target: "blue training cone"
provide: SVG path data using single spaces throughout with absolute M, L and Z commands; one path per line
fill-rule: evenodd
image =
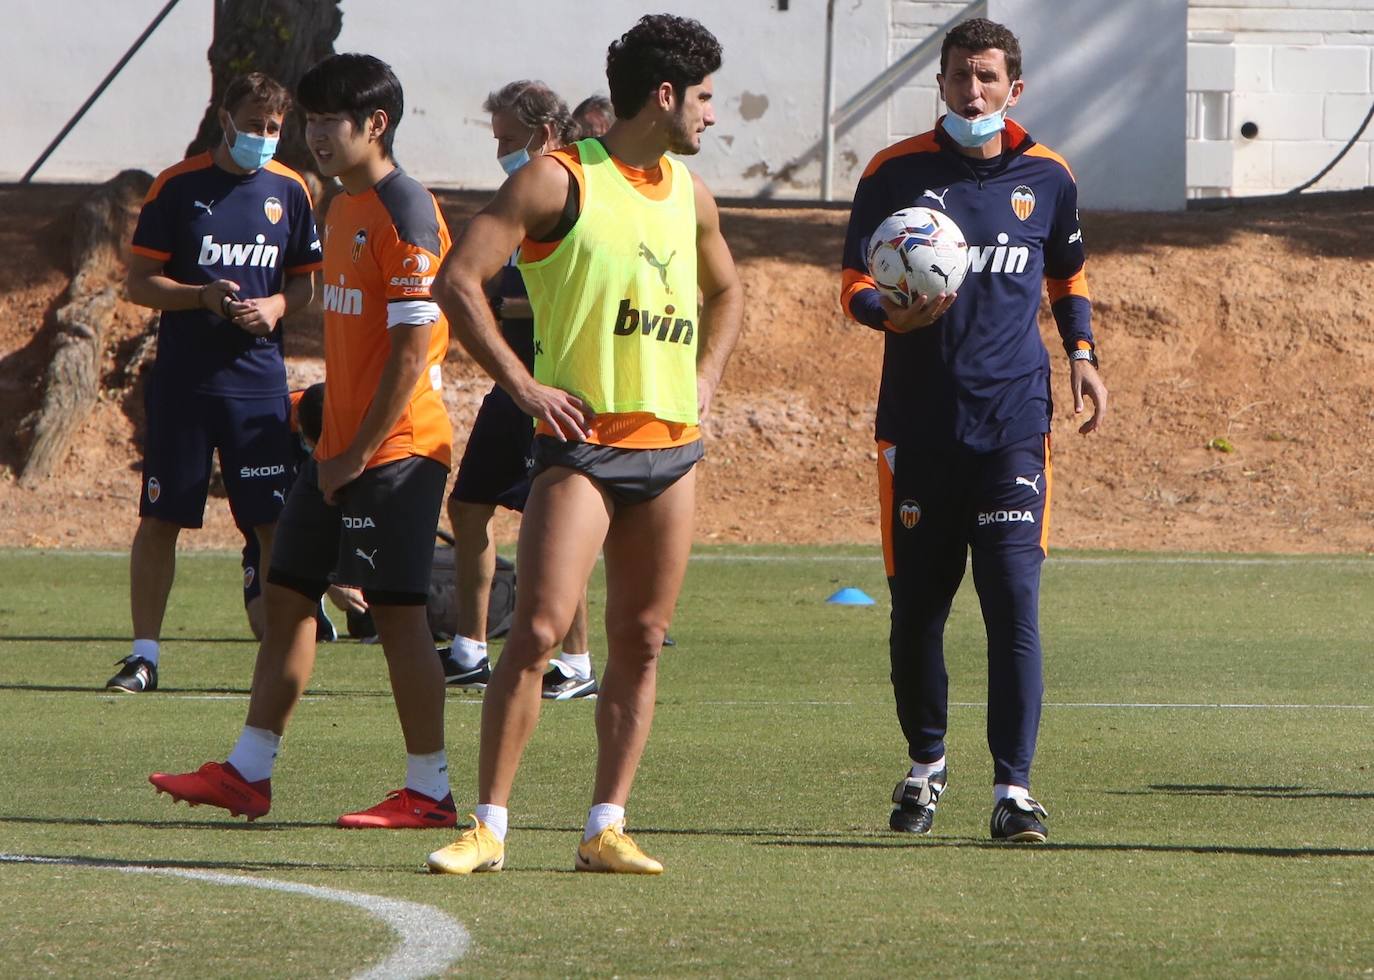
M 827 598 L 826 602 L 830 604 L 867 606 L 876 604 L 875 600 L 860 589 L 852 587 L 847 587 L 839 590 Z

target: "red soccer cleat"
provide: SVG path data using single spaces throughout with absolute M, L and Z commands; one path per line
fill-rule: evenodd
M 149 776 L 149 781 L 159 793 L 166 792 L 176 801 L 184 801 L 193 806 L 203 804 L 227 809 L 232 816 L 245 816 L 251 821 L 267 813 L 270 808 L 270 778 L 251 783 L 243 779 L 235 768 L 227 763 L 208 762 L 195 772 L 179 774 L 155 773 Z
M 451 793 L 440 802 L 413 790 L 403 789 L 389 793 L 383 801 L 365 810 L 345 814 L 338 818 L 337 826 L 347 829 L 409 829 L 448 828 L 456 826 L 457 820 L 456 808 Z

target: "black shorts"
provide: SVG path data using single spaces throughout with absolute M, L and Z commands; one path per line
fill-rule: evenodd
M 229 504 L 237 525 L 247 528 L 276 522 L 291 484 L 293 434 L 289 430 L 289 399 L 286 395 L 263 398 L 243 398 L 209 395 L 177 389 L 154 376 L 148 383 L 145 399 L 147 421 L 139 515 L 159 519 L 183 528 L 201 528 L 212 469 L 213 454 L 217 450 Z
M 576 441 L 563 442 L 551 436 L 535 436 L 533 448 L 534 462 L 531 479 L 550 467 L 565 467 L 585 474 L 607 492 L 617 504 L 634 504 L 654 499 L 687 473 L 705 454 L 700 438 L 686 445 L 657 449 L 629 449 Z
M 530 469 L 533 463 L 531 447 L 534 436 L 533 422 L 501 387 L 495 385 L 484 399 L 475 419 L 449 499 L 467 503 L 502 506 L 515 511 L 523 511 L 530 489 Z
M 338 506 L 327 505 L 318 486 L 318 468 L 313 458 L 302 467 L 277 526 L 268 582 L 293 589 L 317 601 L 332 580 L 361 588 L 367 601 L 383 605 L 424 605 L 427 601 L 437 526 L 447 480 L 447 467 L 428 457 L 412 456 L 366 470 L 337 493 Z

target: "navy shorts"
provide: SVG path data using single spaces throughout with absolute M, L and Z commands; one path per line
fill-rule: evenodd
M 687 473 L 705 454 L 700 438 L 682 446 L 650 449 L 632 449 L 575 441 L 564 442 L 550 436 L 539 435 L 534 440 L 535 462 L 531 478 L 552 467 L 565 467 L 585 474 L 607 492 L 617 504 L 630 505 L 654 499 Z
M 338 492 L 336 505 L 327 504 L 318 486 L 317 466 L 313 458 L 302 467 L 276 529 L 268 581 L 318 600 L 332 580 L 360 587 L 368 602 L 383 605 L 426 605 L 428 596 L 436 534 L 448 473 L 446 466 L 428 457 L 412 456 L 368 469 Z
M 149 382 L 145 398 L 147 425 L 139 514 L 186 528 L 201 528 L 212 470 L 212 455 L 218 450 L 221 470 L 235 524 L 245 528 L 274 523 L 283 509 L 291 479 L 293 437 L 289 427 L 289 399 L 286 395 L 263 398 L 237 398 L 188 392 L 165 385 L 154 376 Z
M 467 503 L 501 506 L 516 511 L 523 511 L 530 490 L 530 470 L 533 464 L 531 448 L 534 436 L 534 426 L 531 417 L 523 412 L 504 389 L 494 386 L 485 397 L 474 421 L 450 496 L 451 500 Z

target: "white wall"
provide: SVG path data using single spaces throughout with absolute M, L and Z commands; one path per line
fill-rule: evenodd
M 1188 149 L 1190 197 L 1214 197 L 1283 193 L 1311 179 L 1333 159 L 1359 127 L 1374 99 L 1374 0 L 1191 0 L 1189 15 Z M 1337 166 L 1314 187 L 1314 191 L 1359 188 L 1374 184 L 1374 123 Z M 1247 122 L 1256 125 L 1258 134 L 1249 140 L 1240 131 Z
M 1194 196 L 1284 191 L 1316 173 L 1354 131 L 1374 97 L 1374 0 L 1187 0 L 1187 96 L 1178 96 L 1176 14 L 1182 0 L 989 0 L 1025 42 L 1029 91 L 1015 114 L 1037 137 L 1068 156 L 1090 207 L 1171 207 L 1181 205 L 1176 174 L 1186 127 L 1186 184 Z M 559 0 L 506 0 L 496 8 L 458 0 L 410 0 L 399 20 L 392 0 L 346 0 L 338 50 L 369 50 L 392 62 L 406 87 L 410 107 L 397 139 L 400 158 L 418 177 L 437 186 L 494 187 L 500 177 L 481 104 L 486 92 L 515 77 L 544 77 L 572 102 L 604 88 L 604 49 L 647 8 L 642 0 L 568 4 Z M 717 81 L 719 121 L 693 164 L 720 196 L 818 197 L 825 0 L 791 0 L 784 12 L 776 0 L 670 0 L 664 8 L 698 17 L 722 39 L 726 60 Z M 0 45 L 0 181 L 17 180 L 160 8 L 165 0 L 0 0 L 5 16 Z M 38 174 L 39 181 L 96 181 L 127 167 L 158 171 L 179 158 L 201 117 L 209 87 L 210 6 L 200 0 L 183 0 Z M 838 0 L 836 106 L 966 6 L 939 0 Z M 863 165 L 883 145 L 931 127 L 937 112 L 933 57 L 837 140 L 834 194 L 847 197 Z M 1374 176 L 1373 130 L 1319 189 L 1365 186 Z M 1246 120 L 1260 127 L 1254 141 L 1238 135 Z

